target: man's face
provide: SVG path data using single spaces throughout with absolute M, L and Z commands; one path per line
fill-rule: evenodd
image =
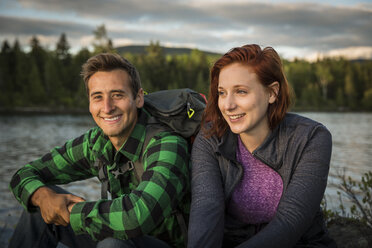
M 130 85 L 130 79 L 128 73 L 123 70 L 117 69 L 112 71 L 99 71 L 92 75 L 88 82 L 89 94 L 89 109 L 93 118 L 97 124 L 110 139 L 115 146 L 121 146 L 123 143 L 129 136 L 137 121 L 137 108 L 141 108 L 144 102 L 142 89 L 140 89 L 136 96 L 133 96 Z

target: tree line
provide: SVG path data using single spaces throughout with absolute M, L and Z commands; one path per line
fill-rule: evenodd
M 6 40 L 2 42 L 0 57 L 0 108 L 10 110 L 29 107 L 46 108 L 53 110 L 87 110 L 88 102 L 83 81 L 80 76 L 81 66 L 90 56 L 102 52 L 115 52 L 111 41 L 107 36 L 105 29 L 101 26 L 94 32 L 95 38 L 93 51 L 83 48 L 75 54 L 70 53 L 70 47 L 65 34 L 61 34 L 54 50 L 43 48 L 35 35 L 30 41 L 30 51 L 24 51 L 17 40 L 12 45 Z M 313 62 L 297 59 L 293 61 L 283 60 L 284 69 L 288 80 L 292 88 L 295 101 L 293 110 L 332 111 L 372 111 L 372 61 L 351 61 L 341 58 L 326 58 Z M 209 71 L 214 62 L 218 57 L 210 55 L 195 49 L 189 54 L 166 55 L 158 42 L 150 42 L 145 54 L 121 54 L 134 64 L 139 71 L 144 91 L 151 92 L 164 89 L 185 88 L 190 88 L 208 95 Z

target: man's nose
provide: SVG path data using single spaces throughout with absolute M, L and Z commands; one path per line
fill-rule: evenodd
M 104 107 L 103 111 L 106 113 L 108 113 L 112 112 L 115 108 L 115 106 L 112 99 L 109 97 L 107 97 L 104 101 Z

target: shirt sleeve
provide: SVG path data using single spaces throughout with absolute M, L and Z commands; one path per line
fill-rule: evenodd
M 318 125 L 309 135 L 309 139 L 300 153 L 290 182 L 279 203 L 276 214 L 270 223 L 253 237 L 239 246 L 239 248 L 246 247 L 269 247 L 273 248 L 278 247 L 293 247 L 296 243 L 311 225 L 319 209 L 320 204 L 326 188 L 330 163 L 332 146 L 332 140 L 330 132 L 323 125 Z
M 192 148 L 191 163 L 191 172 L 192 176 L 191 187 L 191 198 L 190 217 L 188 231 L 188 247 L 191 248 L 206 247 L 215 248 L 222 247 L 222 242 L 224 234 L 225 216 L 225 201 L 224 188 L 218 160 L 216 158 L 215 152 L 211 143 L 211 138 L 205 138 L 203 131 L 200 131 L 196 138 Z
M 91 168 L 89 159 L 87 159 L 89 151 L 89 138 L 92 133 L 92 130 L 79 137 L 66 142 L 62 147 L 56 147 L 42 157 L 26 165 L 15 173 L 12 178 L 9 186 L 15 197 L 19 201 L 23 207 L 29 211 L 34 209 L 29 203 L 31 195 L 39 188 L 47 185 L 64 184 L 74 181 L 85 179 L 94 176 L 94 170 Z
M 119 197 L 112 200 L 101 200 L 94 202 L 80 202 L 73 206 L 70 218 L 71 225 L 76 234 L 88 233 L 95 240 L 101 240 L 107 237 L 112 237 L 120 239 L 127 239 L 151 233 L 156 229 L 163 220 L 171 215 L 172 210 L 174 210 L 181 201 L 188 189 L 189 180 L 188 163 L 189 157 L 187 144 L 186 140 L 178 136 L 167 134 L 164 131 L 163 135 L 158 135 L 150 141 L 144 153 L 143 158 L 144 172 L 138 186 L 128 194 L 124 194 Z

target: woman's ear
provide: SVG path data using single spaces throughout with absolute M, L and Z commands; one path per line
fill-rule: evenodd
M 276 81 L 274 82 L 268 86 L 269 90 L 269 102 L 270 104 L 274 103 L 277 99 L 279 94 L 279 90 L 280 86 L 278 82 Z

